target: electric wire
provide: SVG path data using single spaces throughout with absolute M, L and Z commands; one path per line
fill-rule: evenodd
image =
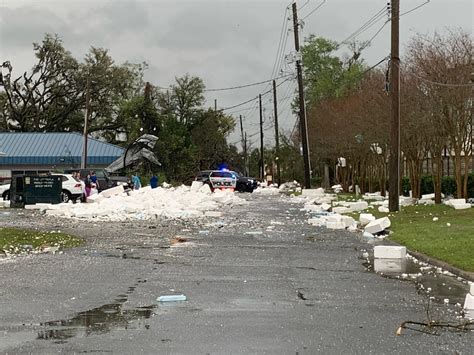
M 250 87 L 259 85 L 271 82 L 274 80 L 276 80 L 287 77 L 292 75 L 294 74 L 288 74 L 266 80 L 258 82 L 236 86 L 230 87 L 220 88 L 206 89 L 202 91 L 205 92 L 210 92 L 223 91 L 232 90 Z
M 425 6 L 426 5 L 430 2 L 430 0 L 426 0 L 425 3 L 423 3 L 403 13 L 399 15 L 399 18 L 416 10 L 421 7 Z
M 259 98 L 258 94 L 257 96 L 240 103 L 229 107 L 218 109 L 221 111 L 226 111 L 230 109 L 244 105 L 255 100 Z M 268 93 L 272 92 L 273 89 L 271 89 L 264 92 L 260 93 L 261 96 L 267 95 Z M 276 87 L 278 87 L 287 81 L 291 79 L 291 78 L 292 77 L 288 78 L 276 85 Z
M 356 37 L 371 27 L 376 23 L 380 21 L 385 15 L 386 9 L 385 5 L 381 10 L 380 10 L 355 31 L 344 39 L 344 40 L 340 41 L 340 45 L 348 42 L 352 39 Z
M 315 12 L 322 6 L 326 3 L 326 0 L 323 0 L 319 5 L 303 17 L 302 16 L 301 20 L 304 20 L 310 16 Z M 300 11 L 302 8 L 301 6 Z

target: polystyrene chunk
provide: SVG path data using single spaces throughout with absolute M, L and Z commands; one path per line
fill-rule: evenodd
M 368 224 L 373 221 L 375 221 L 376 217 L 371 214 L 362 213 L 359 217 L 359 221 L 362 226 L 364 226 Z
M 326 228 L 331 229 L 345 229 L 346 227 L 345 223 L 342 221 L 334 222 L 328 221 L 326 224 Z
M 348 216 L 342 216 L 342 221 L 345 225 L 345 227 L 352 227 L 350 226 L 356 225 L 356 223 L 354 219 L 352 217 Z
M 446 200 L 445 204 L 451 206 L 458 205 L 462 205 L 466 203 L 466 200 L 464 199 L 451 199 L 447 201 Z
M 203 182 L 199 181 L 193 181 L 191 185 L 191 186 L 190 190 L 193 191 L 199 191 L 199 189 L 203 186 Z
M 378 209 L 379 212 L 384 213 L 389 213 L 389 209 L 387 207 L 383 206 L 379 206 Z
M 86 198 L 87 203 L 96 203 L 104 199 L 104 196 L 103 196 L 99 194 L 95 194 L 90 196 Z
M 365 227 L 365 231 L 370 232 L 368 233 L 375 234 L 381 232 L 390 227 L 391 223 L 388 217 L 382 217 L 384 218 L 377 219 L 371 222 Z
M 347 205 L 348 208 L 352 211 L 360 211 L 364 210 L 368 208 L 368 203 L 365 201 L 359 201 L 355 202 L 349 202 Z
M 399 205 L 402 206 L 409 206 L 414 205 L 416 200 L 412 198 L 406 197 L 401 196 L 399 199 Z
M 467 203 L 462 203 L 464 204 L 456 204 L 452 205 L 453 208 L 457 210 L 468 209 L 472 207 L 471 204 Z
M 435 201 L 434 200 L 426 199 L 420 199 L 418 202 L 418 204 L 429 205 L 434 205 L 435 203 Z
M 389 259 L 398 259 L 405 258 L 406 256 L 406 247 L 404 246 L 375 246 L 374 249 L 374 258 Z
M 118 186 L 117 186 L 104 190 L 99 194 L 106 198 L 109 198 L 113 196 L 118 195 L 124 192 L 124 189 L 122 185 Z
M 302 196 L 307 196 L 311 197 L 316 196 L 323 196 L 325 193 L 323 188 L 319 188 L 315 189 L 303 189 L 302 192 Z
M 474 295 L 473 295 L 470 293 L 469 292 L 466 296 L 464 304 L 464 309 L 470 310 L 474 310 Z
M 474 282 L 471 282 L 470 285 L 470 294 L 474 296 Z
M 350 212 L 350 209 L 346 207 L 333 207 L 332 210 L 334 213 L 343 214 L 341 213 L 346 213 Z

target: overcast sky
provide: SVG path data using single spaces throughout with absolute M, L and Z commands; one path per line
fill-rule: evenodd
M 271 79 L 283 24 L 292 27 L 291 21 L 284 19 L 289 0 L 186 0 L 0 0 L 0 63 L 9 59 L 18 75 L 31 68 L 34 62 L 32 43 L 41 41 L 45 33 L 58 33 L 63 40 L 64 45 L 77 59 L 82 59 L 90 46 L 107 48 L 117 63 L 146 61 L 150 67 L 145 76 L 152 84 L 165 87 L 173 83 L 174 77 L 187 73 L 201 77 L 209 89 L 241 85 Z M 312 34 L 341 42 L 385 6 L 388 0 L 328 0 L 318 9 L 310 14 L 323 0 L 298 0 L 299 17 L 304 19 L 302 38 Z M 431 0 L 430 2 L 400 19 L 401 50 L 403 55 L 404 46 L 415 33 L 432 34 L 435 30 L 442 32 L 447 27 L 460 27 L 472 33 L 473 27 L 473 0 Z M 250 99 L 269 88 L 264 85 L 230 91 L 210 92 L 206 95 L 208 105 L 213 106 L 216 98 L 219 108 L 229 107 Z M 362 55 L 368 64 L 374 64 L 390 53 L 390 26 L 386 25 Z M 291 131 L 295 121 L 289 110 L 289 100 L 295 85 L 294 79 L 279 86 L 280 125 L 284 131 Z M 244 128 L 256 144 L 258 128 L 257 100 L 226 112 L 245 115 Z M 273 113 L 273 104 L 270 100 L 271 95 L 266 95 L 263 100 L 265 108 L 265 141 L 272 145 L 274 134 L 269 116 Z M 386 17 L 356 38 L 363 41 L 371 38 L 384 23 Z M 401 0 L 401 14 L 427 1 L 424 0 Z M 281 55 L 290 54 L 294 49 L 293 33 L 287 31 L 284 36 L 287 40 Z M 294 70 L 294 64 L 283 62 L 282 68 L 286 73 Z M 240 138 L 235 132 L 229 140 L 236 141 Z

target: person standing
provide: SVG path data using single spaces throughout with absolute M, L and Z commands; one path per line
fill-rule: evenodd
M 85 192 L 86 198 L 90 196 L 92 187 L 92 182 L 90 173 L 85 177 L 84 181 L 85 185 Z
M 153 189 L 158 187 L 158 177 L 155 175 L 153 175 L 150 179 L 150 187 Z
M 141 183 L 140 179 L 138 175 L 132 175 L 132 182 L 134 190 L 139 190 L 141 187 Z

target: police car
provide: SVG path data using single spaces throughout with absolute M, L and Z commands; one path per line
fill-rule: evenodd
M 205 170 L 207 171 L 202 171 L 197 174 L 195 181 L 201 181 L 205 184 L 208 184 L 211 190 L 220 189 L 229 189 L 233 191 L 236 189 L 237 183 L 237 178 L 235 174 L 226 170 Z

